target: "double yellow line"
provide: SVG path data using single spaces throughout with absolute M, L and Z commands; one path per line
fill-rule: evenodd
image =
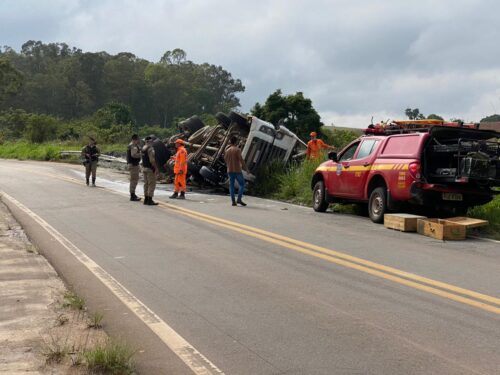
M 458 302 L 500 315 L 500 299 L 494 297 L 414 274 L 343 253 L 301 241 L 253 227 L 187 209 L 167 203 L 159 202 L 160 206 L 173 210 L 183 215 L 240 233 L 270 243 L 333 263 L 407 286 Z
M 288 249 L 371 275 L 419 290 L 474 307 L 496 314 L 500 314 L 500 299 L 495 297 L 473 291 L 411 273 L 326 248 L 239 223 L 191 210 L 164 202 L 158 202 L 159 206 L 199 221 L 220 227 Z M 32 173 L 39 174 L 82 185 L 81 181 L 73 178 L 31 170 Z M 121 195 L 126 194 L 107 189 L 105 189 L 113 193 Z

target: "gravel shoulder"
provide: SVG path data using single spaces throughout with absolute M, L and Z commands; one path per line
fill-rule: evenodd
M 86 369 L 78 364 L 82 361 L 80 353 L 106 341 L 106 335 L 102 329 L 88 328 L 89 317 L 85 309 L 75 309 L 70 306 L 65 306 L 69 292 L 53 268 L 31 243 L 20 226 L 15 220 L 4 205 L 0 203 L 0 302 L 0 348 L 0 373 L 11 374 L 84 374 Z

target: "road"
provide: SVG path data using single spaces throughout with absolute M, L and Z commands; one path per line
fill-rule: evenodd
M 140 373 L 161 373 L 186 374 L 433 374 L 500 374 L 500 243 L 474 239 L 455 242 L 443 242 L 415 234 L 388 230 L 364 217 L 330 213 L 318 214 L 307 208 L 250 197 L 248 207 L 232 207 L 225 196 L 193 193 L 184 201 L 168 201 L 165 184 L 157 187 L 158 208 L 128 201 L 126 175 L 102 168 L 98 170 L 98 188 L 84 187 L 81 167 L 62 164 L 10 161 L 1 160 L 0 165 L 2 198 L 36 239 L 63 278 L 109 316 L 107 328 L 140 346 L 138 357 Z

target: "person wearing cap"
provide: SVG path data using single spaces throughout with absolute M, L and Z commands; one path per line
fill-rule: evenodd
M 175 199 L 185 199 L 186 185 L 187 163 L 187 151 L 184 146 L 184 141 L 181 139 L 177 139 L 175 142 L 176 149 L 176 153 L 174 157 L 173 157 L 175 162 L 174 167 L 174 172 L 175 176 L 174 183 L 174 193 L 168 198 Z
M 156 164 L 155 152 L 153 146 L 153 141 L 155 137 L 151 135 L 145 138 L 146 143 L 142 149 L 142 162 L 144 181 L 144 205 L 158 205 L 158 203 L 154 202 L 153 198 L 156 185 L 156 180 L 159 175 L 159 170 Z
M 317 133 L 313 131 L 313 132 L 310 133 L 311 140 L 307 143 L 307 148 L 306 155 L 307 159 L 311 160 L 312 159 L 317 159 L 321 157 L 321 151 L 324 149 L 332 149 L 336 148 L 325 143 L 320 139 L 317 139 Z
M 82 148 L 81 155 L 85 169 L 86 185 L 89 186 L 89 180 L 92 173 L 92 186 L 95 187 L 96 178 L 96 174 L 98 159 L 100 155 L 100 151 L 96 144 L 96 140 L 89 136 L 89 144 Z
M 141 160 L 141 149 L 139 145 L 139 138 L 137 134 L 131 136 L 131 141 L 127 148 L 127 163 L 130 175 L 129 177 L 130 181 L 129 189 L 130 193 L 130 201 L 140 201 L 141 199 L 135 193 L 139 178 L 140 169 L 139 165 Z

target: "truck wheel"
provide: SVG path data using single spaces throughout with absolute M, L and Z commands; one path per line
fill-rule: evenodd
M 313 209 L 317 212 L 324 212 L 328 209 L 329 204 L 326 199 L 325 189 L 324 186 L 324 182 L 322 181 L 318 181 L 315 185 L 313 191 Z
M 221 125 L 226 129 L 228 129 L 231 123 L 231 119 L 228 116 L 221 112 L 217 112 L 219 113 L 216 113 L 215 117 L 219 123 Z
M 210 130 L 210 126 L 206 126 L 202 128 L 193 133 L 188 139 L 188 142 L 195 144 L 201 144 L 204 139 L 206 133 Z
M 199 174 L 206 180 L 215 185 L 219 184 L 220 181 L 219 177 L 216 172 L 212 169 L 206 166 L 202 166 L 199 171 Z
M 231 121 L 236 123 L 237 124 L 242 128 L 249 128 L 249 126 L 248 121 L 246 117 L 236 112 L 232 111 L 229 113 L 229 117 Z
M 179 123 L 179 127 L 183 130 L 187 131 L 191 134 L 195 133 L 198 130 L 204 127 L 205 125 L 202 121 L 198 116 L 195 115 Z
M 372 221 L 376 223 L 383 223 L 384 215 L 387 211 L 387 191 L 385 187 L 378 187 L 373 190 L 370 196 L 368 206 L 368 210 L 369 216 Z

